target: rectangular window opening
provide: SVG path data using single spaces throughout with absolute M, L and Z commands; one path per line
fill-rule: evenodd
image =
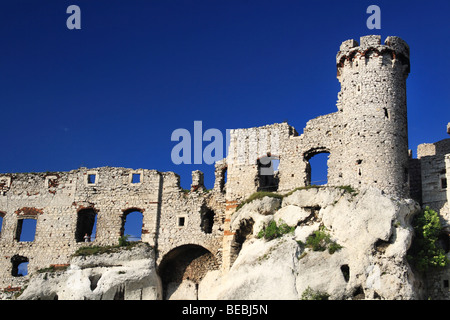
M 137 173 L 133 173 L 132 176 L 132 181 L 130 181 L 134 184 L 141 183 L 141 174 Z
M 447 178 L 441 178 L 441 188 L 443 189 L 447 189 Z
M 96 174 L 88 174 L 87 183 L 90 184 L 95 184 L 96 182 Z
M 36 228 L 37 220 L 35 219 L 19 219 L 17 222 L 16 236 L 16 240 L 20 242 L 30 242 L 34 241 L 36 232 Z
M 179 227 L 183 227 L 185 224 L 185 217 L 178 217 L 178 225 Z

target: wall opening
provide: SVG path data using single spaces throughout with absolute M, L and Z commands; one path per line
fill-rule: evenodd
M 132 173 L 131 182 L 132 184 L 136 184 L 141 183 L 141 174 L 139 173 Z
M 441 232 L 438 237 L 438 246 L 442 248 L 444 250 L 446 254 L 450 252 L 450 236 L 449 234 L 445 232 Z
M 214 222 L 214 218 L 215 214 L 213 210 L 209 208 L 205 207 L 207 208 L 202 208 L 201 213 L 201 224 L 200 226 L 202 231 L 207 234 L 212 233 L 212 230 Z
M 219 182 L 220 192 L 224 193 L 225 192 L 226 192 L 227 174 L 227 167 L 221 169 L 220 175 L 219 179 L 221 180 Z
M 16 240 L 20 242 L 30 242 L 34 241 L 36 233 L 36 228 L 37 220 L 35 219 L 29 218 L 25 218 L 23 219 L 18 219 L 17 224 L 15 239 Z
M 325 149 L 321 148 L 312 150 L 304 154 L 304 158 L 307 164 L 306 167 L 306 181 L 307 185 L 324 185 L 328 184 L 328 163 L 330 152 Z
M 184 216 L 181 216 L 177 217 L 177 226 L 180 227 L 184 227 L 186 222 L 186 218 Z
M 439 183 L 441 190 L 443 190 L 447 189 L 448 183 L 446 175 L 446 169 L 444 169 L 440 172 L 439 177 Z
M 257 187 L 257 191 L 262 191 L 273 192 L 278 190 L 278 186 L 279 182 L 278 175 L 275 168 L 275 165 L 278 170 L 279 158 L 275 156 L 273 156 L 268 152 L 267 155 L 262 157 L 257 160 L 258 174 L 256 181 Z
M 0 212 L 0 239 L 2 234 L 3 221 L 5 214 L 6 213 Z
M 340 268 L 344 278 L 345 282 L 348 282 L 350 278 L 350 270 L 348 265 L 346 264 L 345 264 L 340 267 Z
M 143 218 L 143 214 L 140 210 L 136 209 L 130 209 L 123 212 L 122 219 L 121 236 L 128 236 L 128 241 L 140 241 L 142 238 Z
M 77 217 L 77 223 L 75 235 L 76 242 L 90 242 L 95 240 L 96 234 L 96 230 L 97 216 L 96 211 L 92 208 L 86 208 L 88 209 L 83 209 L 78 212 Z
M 158 273 L 161 278 L 163 287 L 163 299 L 198 299 L 198 285 L 209 270 L 218 270 L 218 264 L 216 259 L 210 251 L 200 245 L 188 244 L 176 248 L 167 253 L 163 258 L 158 268 Z
M 87 183 L 90 184 L 96 184 L 96 174 L 88 174 L 87 179 Z
M 28 265 L 29 261 L 27 257 L 22 256 L 18 255 L 14 255 L 11 259 L 12 267 L 11 275 L 14 277 L 19 277 L 26 276 L 28 273 Z

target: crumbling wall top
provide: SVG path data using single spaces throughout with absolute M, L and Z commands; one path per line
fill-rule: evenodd
M 386 52 L 390 52 L 394 54 L 394 58 L 400 59 L 405 64 L 409 65 L 410 51 L 408 44 L 400 38 L 395 36 L 388 36 L 384 42 L 384 44 L 381 44 L 381 35 L 368 35 L 360 38 L 359 45 L 356 40 L 352 39 L 342 42 L 341 46 L 336 58 L 336 62 L 338 66 L 346 59 L 351 59 L 358 53 L 365 54 L 369 50 L 373 50 L 379 53 Z

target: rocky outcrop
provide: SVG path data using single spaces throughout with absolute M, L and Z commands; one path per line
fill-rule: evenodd
M 415 276 L 406 259 L 407 250 L 411 245 L 413 230 L 410 224 L 413 216 L 421 209 L 414 200 L 390 198 L 377 189 L 368 189 L 357 194 L 354 190 L 346 188 L 321 187 L 300 189 L 280 199 L 267 197 L 249 202 L 233 214 L 230 230 L 241 237 L 242 246 L 230 270 L 212 270 L 203 275 L 197 284 L 190 276 L 174 286 L 170 283 L 166 289 L 166 299 L 304 299 L 306 293 L 311 292 L 330 299 L 422 299 L 424 290 L 422 281 Z M 126 299 L 159 299 L 163 298 L 161 281 L 155 270 L 154 249 L 145 244 L 140 244 L 131 250 L 120 250 L 107 254 L 73 257 L 69 268 L 65 271 L 50 272 L 33 275 L 28 286 L 19 299 Z M 264 237 L 275 223 L 281 230 L 276 238 Z M 321 241 L 312 242 L 313 234 Z
M 161 298 L 161 284 L 155 269 L 155 257 L 153 248 L 143 243 L 136 245 L 131 249 L 119 248 L 110 253 L 73 257 L 69 267 L 66 271 L 44 272 L 33 275 L 27 287 L 18 299 L 23 300 L 46 300 L 50 299 L 73 300 L 153 300 Z
M 413 216 L 420 208 L 414 201 L 392 199 L 376 189 L 369 189 L 360 194 L 344 188 L 332 188 L 328 187 L 299 190 L 284 198 L 280 209 L 262 213 L 256 209 L 262 206 L 256 202 L 264 203 L 263 207 L 269 207 L 268 202 L 272 202 L 275 209 L 278 199 L 265 198 L 246 205 L 236 212 L 232 220 L 232 227 L 235 232 L 249 221 L 253 220 L 253 230 L 244 243 L 240 252 L 231 269 L 224 277 L 217 272 L 210 272 L 199 286 L 199 299 L 300 299 L 307 289 L 324 294 L 332 299 L 421 299 L 423 285 L 414 275 L 406 259 L 406 253 L 411 243 L 413 231 L 410 222 Z M 258 239 L 257 234 L 273 220 L 295 227 L 295 231 L 273 240 Z M 308 238 L 315 230 L 329 236 L 329 243 L 336 244 L 334 252 L 325 249 L 317 250 L 306 243 Z

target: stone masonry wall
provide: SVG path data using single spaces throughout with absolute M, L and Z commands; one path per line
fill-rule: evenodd
M 20 287 L 26 277 L 13 276 L 14 261 L 29 260 L 28 273 L 54 265 L 61 265 L 69 263 L 69 258 L 79 247 L 87 245 L 115 245 L 123 231 L 123 223 L 126 214 L 132 211 L 139 211 L 143 214 L 142 241 L 158 248 L 159 259 L 176 246 L 189 243 L 198 244 L 205 247 L 221 261 L 220 252 L 223 231 L 219 225 L 223 220 L 223 211 L 219 204 L 223 202 L 223 193 L 214 191 L 205 192 L 204 187 L 197 191 L 184 192 L 179 185 L 179 176 L 171 172 L 163 173 L 153 170 L 102 167 L 92 169 L 82 168 L 68 172 L 0 174 L 0 211 L 3 218 L 0 237 L 0 288 L 10 287 Z M 96 213 L 96 235 L 92 242 L 77 242 L 75 236 L 79 212 L 87 208 Z M 36 219 L 35 237 L 33 241 L 19 241 L 18 236 L 22 219 Z M 209 234 L 202 230 L 202 213 L 208 209 L 213 212 L 213 224 Z M 183 227 L 178 227 L 177 218 L 182 215 L 186 217 Z M 133 180 L 133 174 L 138 175 L 138 179 Z
M 285 123 L 256 128 L 232 130 L 230 137 L 230 153 L 226 160 L 228 170 L 227 201 L 239 201 L 258 190 L 259 171 L 257 161 L 268 153 L 280 160 L 277 176 L 279 181 L 277 191 L 281 192 L 310 184 L 310 174 L 309 159 L 319 153 L 329 153 L 328 164 L 328 185 L 348 185 L 359 189 L 374 186 L 389 194 L 400 197 L 409 196 L 409 167 L 406 100 L 406 81 L 409 71 L 409 48 L 404 41 L 396 37 L 388 37 L 382 46 L 380 36 L 367 36 L 361 38 L 361 46 L 354 40 L 345 41 L 341 46 L 336 59 L 339 79 L 341 87 L 337 104 L 338 112 L 318 117 L 309 121 L 301 135 L 292 127 Z

